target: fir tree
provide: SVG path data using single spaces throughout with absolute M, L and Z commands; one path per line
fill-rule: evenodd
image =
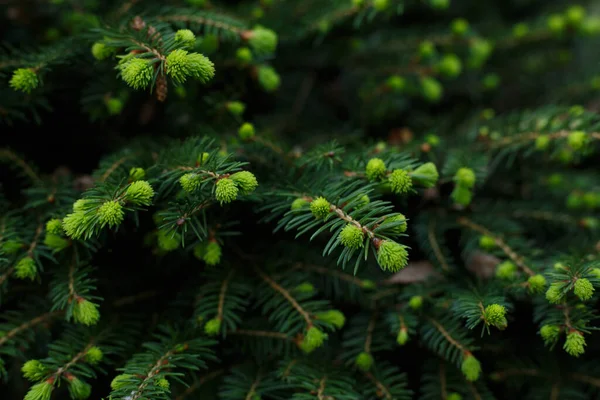
M 569 399 L 597 398 L 600 394 L 597 294 L 600 283 L 599 64 L 600 15 L 595 1 L 364 0 L 124 1 L 63 0 L 43 1 L 8 0 L 0 17 L 0 107 L 2 188 L 0 202 L 0 399 L 220 400 Z

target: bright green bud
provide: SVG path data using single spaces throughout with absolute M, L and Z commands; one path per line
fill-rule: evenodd
M 501 263 L 496 267 L 495 276 L 500 279 L 504 279 L 509 280 L 514 278 L 517 271 L 517 267 L 513 262 L 509 261 L 505 261 Z
M 131 87 L 137 90 L 144 89 L 152 82 L 154 71 L 152 64 L 147 59 L 137 58 L 133 58 L 120 65 L 121 75 L 122 79 Z
M 546 298 L 550 303 L 555 304 L 559 303 L 562 299 L 564 294 L 563 293 L 562 286 L 560 283 L 554 282 L 556 283 L 552 283 L 546 292 Z
M 529 27 L 524 23 L 517 23 L 513 28 L 513 36 L 517 38 L 522 38 L 526 36 L 529 32 Z
M 386 85 L 393 91 L 397 93 L 402 91 L 405 87 L 406 83 L 405 79 L 402 77 L 397 75 L 393 75 L 388 78 L 386 82 Z
M 255 129 L 253 125 L 253 124 L 246 122 L 241 125 L 241 126 L 238 131 L 238 136 L 243 140 L 248 140 L 254 137 L 255 135 Z
M 214 318 L 206 322 L 204 327 L 204 331 L 207 335 L 212 336 L 216 335 L 219 333 L 221 326 L 221 320 L 218 318 Z
M 38 87 L 39 83 L 39 79 L 36 73 L 32 69 L 28 68 L 20 68 L 15 70 L 11 79 L 9 83 L 10 87 L 17 91 L 21 91 L 26 93 L 30 93 L 33 90 Z
M 472 188 L 475 184 L 476 180 L 476 176 L 473 170 L 469 168 L 460 168 L 456 173 L 454 177 L 455 182 L 459 185 L 468 188 Z
M 298 210 L 304 207 L 304 206 L 308 204 L 308 201 L 303 198 L 298 198 L 294 200 L 291 205 L 291 210 Z
M 366 352 L 362 352 L 356 357 L 355 361 L 355 365 L 360 369 L 363 371 L 367 371 L 372 367 L 374 360 L 371 354 L 370 354 Z
M 133 375 L 129 374 L 120 374 L 122 375 L 118 375 L 112 380 L 110 385 L 113 390 L 118 390 L 127 386 L 137 381 Z
M 422 296 L 412 296 L 409 301 L 409 305 L 413 310 L 417 310 L 421 308 L 423 303 L 423 300 Z
M 429 0 L 429 3 L 431 7 L 435 9 L 442 10 L 448 9 L 448 8 L 450 5 L 450 0 Z
M 560 327 L 556 325 L 545 325 L 540 328 L 540 334 L 546 346 L 550 346 L 554 344 L 558 339 L 560 332 Z
M 370 199 L 368 195 L 364 194 L 366 195 L 363 195 L 358 198 L 358 203 L 356 206 L 357 210 L 359 208 L 361 208 L 369 204 L 370 203 Z
M 165 390 L 169 390 L 170 386 L 170 384 L 168 380 L 164 378 L 160 378 L 156 381 L 156 385 L 161 388 Z
M 124 103 L 121 99 L 117 98 L 109 98 L 105 100 L 105 104 L 109 115 L 119 115 L 124 107 Z
M 218 50 L 219 46 L 219 37 L 214 34 L 206 34 L 200 38 L 196 42 L 195 49 L 203 54 L 213 54 Z
M 579 150 L 585 145 L 587 138 L 587 136 L 585 132 L 581 131 L 574 131 L 569 134 L 567 138 L 567 141 L 570 147 L 574 150 Z
M 96 60 L 103 60 L 107 58 L 113 53 L 113 49 L 110 47 L 101 42 L 97 42 L 92 45 L 91 52 L 93 56 Z
M 59 219 L 50 219 L 46 224 L 46 232 L 52 234 L 58 235 L 63 233 L 62 225 L 62 221 Z
M 487 250 L 495 249 L 496 245 L 496 239 L 490 236 L 484 235 L 480 237 L 479 244 L 480 248 Z
M 590 273 L 594 275 L 597 279 L 600 279 L 600 268 L 592 268 L 594 269 L 590 270 Z
M 567 335 L 563 348 L 567 353 L 574 357 L 578 357 L 584 353 L 586 344 L 584 336 L 579 332 L 575 331 L 568 334 Z
M 110 228 L 120 225 L 123 221 L 124 217 L 124 213 L 123 209 L 121 205 L 118 201 L 107 201 L 98 208 L 98 216 L 101 227 L 108 224 Z
M 53 384 L 47 381 L 45 381 L 36 384 L 31 387 L 25 396 L 23 400 L 50 400 L 52 394 L 53 388 Z
M 432 102 L 436 102 L 440 100 L 443 94 L 443 88 L 439 81 L 431 77 L 422 77 L 421 80 L 421 85 L 422 91 L 424 98 Z
M 192 173 L 188 173 L 180 177 L 179 182 L 184 191 L 189 192 L 187 193 L 192 193 L 200 188 L 202 184 L 202 179 L 199 174 Z
M 181 237 L 178 233 L 165 230 L 159 230 L 157 233 L 157 241 L 158 247 L 162 250 L 167 252 L 175 250 L 180 247 L 181 241 Z
M 274 31 L 258 26 L 251 31 L 248 36 L 248 42 L 251 48 L 258 54 L 270 54 L 275 52 L 277 46 L 278 40 L 277 34 Z
M 448 54 L 443 56 L 437 66 L 438 72 L 442 75 L 450 78 L 454 78 L 461 74 L 462 68 L 462 63 L 460 59 L 457 55 L 453 54 Z
M 500 78 L 497 74 L 491 73 L 492 74 L 488 74 L 484 77 L 482 82 L 484 87 L 489 90 L 494 89 L 498 87 L 500 83 Z
M 231 101 L 226 103 L 226 107 L 228 111 L 232 113 L 234 115 L 240 116 L 244 113 L 246 106 L 245 104 L 239 101 Z
M 406 267 L 408 260 L 408 253 L 405 246 L 399 244 L 393 241 L 387 240 L 381 241 L 381 243 L 377 251 L 377 260 L 382 270 L 386 270 L 392 272 L 396 272 Z
M 238 189 L 235 183 L 232 179 L 228 178 L 224 178 L 218 180 L 216 184 L 215 195 L 216 200 L 219 201 L 220 204 L 229 203 L 236 199 L 238 195 Z
M 243 64 L 247 64 L 253 61 L 253 57 L 252 53 L 250 49 L 246 47 L 242 47 L 236 50 L 236 59 L 242 63 Z
M 68 236 L 74 239 L 80 239 L 84 233 L 82 228 L 82 224 L 86 221 L 87 217 L 85 215 L 83 211 L 77 211 L 67 215 L 63 220 L 63 228 Z
M 318 219 L 322 219 L 328 216 L 330 212 L 330 203 L 323 197 L 318 197 L 312 201 L 310 205 L 310 209 L 313 215 Z
M 600 31 L 600 18 L 599 18 L 595 16 L 592 16 L 583 21 L 583 23 L 581 27 L 581 31 L 587 35 L 597 35 Z
M 529 292 L 533 294 L 534 293 L 541 293 L 544 289 L 545 288 L 547 283 L 546 279 L 543 275 L 539 274 L 537 274 L 528 278 L 528 284 Z
M 419 52 L 420 56 L 424 58 L 428 58 L 434 55 L 436 51 L 435 44 L 430 41 L 426 40 L 426 41 L 421 42 L 419 46 Z
M 546 150 L 549 146 L 550 142 L 550 138 L 546 135 L 541 135 L 536 138 L 535 143 L 535 148 L 538 150 Z
M 77 400 L 84 400 L 88 398 L 91 394 L 91 387 L 92 386 L 73 376 L 68 379 L 69 385 L 69 392 L 72 399 Z
M 566 200 L 566 204 L 567 208 L 571 209 L 575 209 L 580 208 L 582 207 L 584 203 L 583 201 L 583 197 L 580 193 L 576 192 L 571 192 L 568 196 Z
M 7 240 L 6 242 L 2 243 L 2 250 L 7 254 L 14 254 L 23 248 L 23 244 L 17 240 Z
M 200 165 L 204 164 L 207 161 L 210 156 L 211 155 L 207 152 L 204 152 L 200 154 L 199 155 L 197 158 L 197 163 Z
M 566 22 L 563 16 L 559 14 L 554 14 L 550 16 L 549 16 L 547 21 L 547 25 L 550 30 L 555 33 L 562 33 L 564 30 L 566 26 Z
M 468 188 L 458 185 L 452 190 L 451 197 L 455 203 L 463 206 L 467 206 L 471 203 L 473 195 L 472 191 Z
M 142 168 L 138 168 L 134 167 L 130 169 L 129 175 L 129 179 L 130 181 L 134 181 L 143 180 L 145 177 L 145 170 Z
M 191 30 L 187 29 L 179 29 L 175 34 L 175 41 L 184 45 L 185 46 L 190 47 L 194 46 L 195 42 L 196 42 L 196 38 L 194 34 Z
M 482 39 L 476 39 L 471 42 L 470 47 L 470 53 L 469 66 L 476 68 L 481 67 L 485 61 L 489 58 L 493 51 L 493 45 L 490 41 Z
M 202 83 L 206 83 L 213 78 L 215 74 L 215 70 L 214 65 L 210 59 L 201 54 L 197 53 L 191 53 L 187 55 L 187 65 L 189 73 L 188 74 Z
M 583 21 L 586 15 L 586 9 L 579 5 L 573 5 L 567 9 L 566 14 L 566 19 L 569 24 L 573 26 L 579 26 Z
M 405 329 L 400 329 L 400 330 L 396 338 L 396 342 L 401 346 L 402 346 L 407 343 L 407 342 L 409 338 L 408 331 Z
M 387 9 L 389 5 L 389 0 L 373 0 L 373 8 L 378 11 L 383 11 Z
M 421 165 L 411 172 L 410 173 L 411 178 L 417 183 L 426 188 L 430 188 L 435 186 L 438 180 L 439 176 L 438 170 L 433 162 L 428 162 Z M 439 137 L 437 142 L 439 144 Z
M 322 346 L 324 342 L 329 336 L 318 328 L 312 325 L 307 331 L 301 344 L 302 351 L 309 353 L 317 348 Z
M 507 324 L 506 315 L 506 310 L 504 306 L 497 304 L 491 304 L 486 307 L 483 314 L 485 321 L 489 324 L 497 327 L 501 329 L 505 328 Z
M 391 187 L 392 192 L 398 194 L 404 194 L 409 192 L 412 187 L 412 180 L 407 171 L 400 169 L 396 169 L 388 176 L 388 180 Z
M 138 205 L 149 206 L 155 193 L 151 185 L 146 181 L 142 180 L 138 180 L 130 184 L 127 189 L 125 195 L 125 200 L 133 204 Z
M 384 161 L 378 158 L 373 158 L 368 161 L 366 168 L 366 177 L 371 181 L 375 181 L 373 180 L 384 178 L 386 171 L 386 167 Z
M 338 329 L 342 328 L 345 323 L 345 317 L 343 313 L 337 310 L 330 310 L 325 312 L 317 313 L 316 316 L 317 319 L 333 325 Z
M 397 234 L 404 233 L 407 229 L 407 225 L 406 218 L 403 214 L 400 214 L 387 218 L 382 222 L 382 226 L 384 226 L 388 224 L 400 222 L 400 224 L 396 225 L 391 228 L 387 228 L 392 232 Z
M 599 204 L 600 206 L 600 195 L 596 193 L 592 192 L 587 192 L 589 193 L 584 193 L 582 197 L 582 201 L 585 205 L 586 207 L 591 208 L 596 208 Z
M 578 297 L 583 301 L 589 300 L 593 295 L 595 289 L 590 281 L 586 278 L 580 278 L 575 281 L 574 286 L 574 294 Z
M 454 19 L 451 23 L 451 29 L 454 34 L 459 36 L 463 36 L 464 35 L 468 32 L 469 28 L 469 22 L 462 18 L 457 18 L 459 19 Z
M 270 66 L 264 65 L 258 67 L 258 80 L 261 86 L 265 91 L 269 92 L 273 92 L 279 88 L 281 79 L 275 69 Z
M 463 400 L 463 396 L 458 393 L 452 392 L 454 393 L 449 393 L 446 398 L 446 400 Z
M 56 252 L 59 251 L 63 250 L 64 248 L 68 247 L 69 243 L 70 242 L 66 239 L 58 235 L 47 233 L 44 239 L 44 245 L 52 249 Z
M 219 264 L 221 258 L 222 252 L 221 246 L 215 241 L 210 241 L 206 246 L 202 258 L 207 265 L 212 266 Z
M 248 171 L 241 171 L 231 175 L 230 177 L 242 191 L 242 194 L 250 194 L 258 187 L 258 183 L 255 175 Z
M 368 290 L 373 289 L 375 289 L 377 286 L 375 282 L 371 280 L 362 280 L 361 283 L 361 287 Z
M 188 52 L 182 49 L 176 49 L 169 54 L 166 59 L 166 68 L 167 74 L 177 82 L 182 84 L 186 79 L 189 74 L 189 67 L 187 62 L 187 58 Z
M 464 359 L 461 365 L 461 370 L 464 375 L 468 381 L 475 381 L 478 379 L 481 372 L 481 367 L 479 362 L 473 355 L 469 354 Z
M 83 298 L 79 298 L 75 303 L 72 311 L 72 315 L 76 323 L 80 323 L 87 326 L 94 325 L 97 323 L 100 317 L 100 314 L 97 308 L 97 305 Z
M 339 238 L 342 245 L 350 249 L 357 249 L 363 246 L 364 233 L 362 229 L 352 224 L 348 224 L 340 231 Z
M 73 211 L 76 212 L 85 211 L 88 204 L 88 201 L 85 199 L 77 199 L 73 204 Z
M 294 288 L 295 291 L 299 293 L 304 293 L 306 294 L 311 293 L 315 290 L 314 285 L 309 282 L 303 282 Z
M 23 376 L 27 379 L 32 382 L 36 382 L 42 380 L 47 376 L 48 372 L 47 368 L 44 364 L 37 360 L 30 360 L 25 362 L 21 369 Z
M 103 353 L 102 351 L 99 347 L 95 346 L 91 346 L 93 347 L 89 348 L 85 356 L 85 361 L 91 364 L 98 364 L 103 358 Z
M 19 279 L 27 279 L 34 280 L 37 274 L 37 268 L 35 262 L 32 257 L 24 257 L 16 264 L 14 276 Z
M 600 228 L 600 221 L 596 218 L 590 217 L 586 217 L 581 220 L 581 222 L 582 226 L 586 228 L 592 230 L 596 230 L 599 226 Z

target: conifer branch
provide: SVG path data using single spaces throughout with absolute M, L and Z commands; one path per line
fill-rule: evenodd
M 25 322 L 18 326 L 7 332 L 6 332 L 4 336 L 0 337 L 0 347 L 5 344 L 23 331 L 30 329 L 37 325 L 45 322 L 61 315 L 65 312 L 62 311 L 54 311 L 45 313 Z
M 22 158 L 17 155 L 13 152 L 8 149 L 0 149 L 0 159 L 6 159 L 10 161 L 22 169 L 32 182 L 38 184 L 42 182 L 40 177 L 36 174 L 32 167 Z
M 462 352 L 464 356 L 470 355 L 472 353 L 467 349 L 460 343 L 452 337 L 446 329 L 437 321 L 432 318 L 428 317 L 427 319 L 442 335 L 450 344 L 458 349 Z
M 370 354 L 371 350 L 371 346 L 373 339 L 373 334 L 378 314 L 376 309 L 372 313 L 367 329 L 367 332 L 364 347 L 364 352 Z
M 306 321 L 307 327 L 311 327 L 313 324 L 312 319 L 309 315 L 289 292 L 268 276 L 261 270 L 257 266 L 255 269 L 261 278 L 274 290 L 281 294 L 292 306 L 302 317 Z
M 279 339 L 287 341 L 291 341 L 295 340 L 284 333 L 269 331 L 254 330 L 242 329 L 237 330 L 230 333 L 236 335 L 242 335 L 262 337 L 266 337 Z
M 127 155 L 120 158 L 113 163 L 102 175 L 99 180 L 101 182 L 105 182 L 120 166 L 128 160 L 132 158 L 135 155 Z
M 134 393 L 131 393 L 131 400 L 135 400 L 139 399 L 144 395 L 144 391 L 151 381 L 153 377 L 161 371 L 168 362 L 169 358 L 175 354 L 181 351 L 180 346 L 175 346 L 162 355 L 152 366 L 147 374 L 137 388 Z M 186 346 L 184 343 L 184 349 Z
M 372 373 L 366 371 L 365 375 L 377 388 L 379 393 L 381 393 L 380 398 L 383 398 L 387 400 L 393 400 L 392 394 L 390 392 L 386 386 L 381 382 L 377 379 L 375 377 Z
M 194 23 L 209 26 L 224 30 L 229 31 L 238 35 L 242 35 L 245 31 L 245 30 L 222 21 L 213 20 L 207 16 L 193 15 L 185 15 L 175 15 L 159 16 L 158 20 L 165 22 L 171 22 Z
M 256 389 L 260 383 L 261 379 L 261 377 L 260 370 L 257 374 L 257 375 L 245 398 L 245 400 L 253 400 L 254 397 L 256 393 L 255 394 Z
M 234 274 L 234 269 L 230 270 L 226 278 L 222 283 L 219 295 L 219 301 L 217 310 L 217 314 L 216 318 L 219 320 L 223 320 L 223 312 L 224 308 L 225 294 L 226 294 L 228 285 Z
M 333 269 L 320 266 L 298 263 L 293 267 L 295 268 L 318 272 L 319 274 L 328 275 L 334 276 L 340 279 L 348 282 L 360 287 L 363 285 L 363 280 L 353 275 L 348 274 L 336 269 Z
M 532 276 L 536 274 L 525 264 L 523 257 L 519 255 L 502 239 L 498 236 L 493 233 L 483 226 L 475 223 L 469 219 L 465 217 L 461 217 L 457 220 L 459 224 L 482 234 L 493 238 L 497 246 L 520 268 L 528 275 Z
M 528 132 L 512 136 L 507 136 L 497 141 L 490 142 L 490 147 L 495 148 L 510 145 L 517 143 L 530 142 L 534 141 L 542 135 L 546 137 L 551 140 L 563 139 L 567 137 L 575 131 L 562 130 L 552 133 L 546 134 L 539 132 Z M 592 132 L 587 134 L 592 138 L 596 140 L 600 140 L 600 132 Z
M 448 395 L 447 390 L 447 389 L 446 366 L 444 361 L 440 361 L 439 366 L 440 389 L 442 400 L 446 400 Z
M 436 222 L 434 218 L 430 218 L 428 226 L 428 236 L 429 242 L 433 250 L 435 255 L 443 270 L 447 271 L 450 269 L 448 264 L 442 252 L 438 242 L 435 235 L 435 228 Z
M 211 380 L 216 378 L 224 373 L 226 369 L 219 369 L 203 376 L 188 387 L 186 389 L 183 393 L 176 397 L 175 400 L 182 400 L 184 399 L 197 390 L 205 383 Z
M 325 392 L 327 376 L 325 376 L 327 375 L 323 376 L 319 382 L 319 388 L 318 386 L 317 396 L 318 400 L 326 400 L 324 393 Z

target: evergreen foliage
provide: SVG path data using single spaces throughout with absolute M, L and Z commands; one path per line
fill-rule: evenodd
M 600 53 L 600 5 L 599 1 L 478 0 L 185 0 L 177 1 L 7 0 L 0 15 L 0 126 L 3 142 L 0 153 L 0 399 L 209 400 L 584 399 L 600 398 L 598 295 L 600 284 Z

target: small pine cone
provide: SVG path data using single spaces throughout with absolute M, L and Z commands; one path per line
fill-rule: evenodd
M 168 91 L 167 80 L 164 74 L 159 74 L 157 78 L 156 85 L 156 94 L 158 101 L 163 102 L 166 100 Z

